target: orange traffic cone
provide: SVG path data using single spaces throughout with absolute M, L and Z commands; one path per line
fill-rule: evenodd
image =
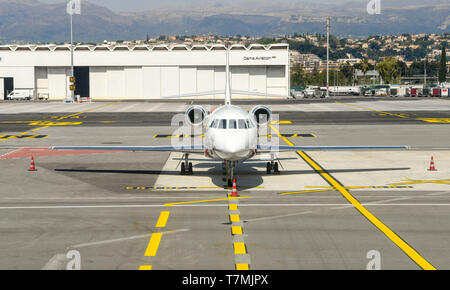
M 237 191 L 237 188 L 236 179 L 233 179 L 233 183 L 232 192 L 231 196 L 234 197 L 239 197 L 239 195 Z
M 35 163 L 33 155 L 32 158 L 30 165 L 30 169 L 29 167 L 28 171 L 33 171 L 31 172 L 37 171 L 36 166 L 35 168 Z
M 434 161 L 434 157 L 433 156 L 431 157 L 430 168 L 429 167 L 428 171 L 437 171 L 437 169 L 436 169 Z

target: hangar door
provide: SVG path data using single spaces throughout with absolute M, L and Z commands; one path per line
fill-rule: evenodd
M 90 97 L 90 82 L 89 67 L 74 67 L 74 75 L 76 79 L 76 86 L 75 95 L 79 95 L 82 97 Z
M 8 94 L 14 90 L 14 79 L 12 78 L 4 78 L 3 81 L 3 99 L 6 99 Z

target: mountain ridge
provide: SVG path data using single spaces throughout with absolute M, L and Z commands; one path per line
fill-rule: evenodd
M 382 6 L 382 15 L 369 15 L 366 11 L 366 2 L 350 1 L 345 4 L 306 4 L 247 0 L 238 5 L 236 1 L 227 5 L 217 2 L 198 7 L 187 8 L 182 6 L 175 8 L 162 8 L 133 12 L 119 12 L 88 2 L 83 2 L 82 15 L 74 15 L 74 33 L 76 41 L 87 42 L 100 42 L 104 40 L 120 40 L 144 39 L 148 35 L 152 36 L 167 35 L 202 35 L 206 34 L 263 36 L 268 37 L 286 34 L 324 32 L 325 18 L 329 15 L 333 16 L 332 33 L 337 36 L 354 37 L 363 37 L 371 35 L 413 33 L 447 33 L 450 25 L 450 4 L 439 1 L 433 1 L 429 4 L 421 4 L 417 1 L 397 1 L 394 6 Z M 66 3 L 48 4 L 35 0 L 0 0 L 0 39 L 3 43 L 15 41 L 28 42 L 67 42 L 69 34 L 69 18 L 65 11 Z

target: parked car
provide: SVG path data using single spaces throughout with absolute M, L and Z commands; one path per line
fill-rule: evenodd
M 31 100 L 33 97 L 33 90 L 24 90 L 16 89 L 18 90 L 14 90 L 7 95 L 6 99 L 9 100 Z

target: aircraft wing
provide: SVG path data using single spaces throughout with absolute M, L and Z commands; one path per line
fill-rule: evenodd
M 294 97 L 286 95 L 270 94 L 257 92 L 246 91 L 238 90 L 231 90 L 231 92 L 232 94 L 241 95 L 258 96 L 263 97 L 284 98 L 288 99 Z
M 163 96 L 160 98 L 165 99 L 172 99 L 188 97 L 208 96 L 215 95 L 225 94 L 225 90 L 217 90 L 213 91 L 209 91 L 190 93 L 183 94 L 168 96 Z
M 395 150 L 407 150 L 411 148 L 408 146 L 286 146 L 270 146 L 258 145 L 257 148 L 258 152 L 269 152 L 273 151 L 277 152 L 288 151 L 342 151 L 365 150 L 369 151 L 374 150 L 386 151 Z
M 144 151 L 165 152 L 171 152 L 192 153 L 196 153 L 203 154 L 206 148 L 203 146 L 56 146 L 49 149 L 56 150 L 100 150 L 123 151 Z

